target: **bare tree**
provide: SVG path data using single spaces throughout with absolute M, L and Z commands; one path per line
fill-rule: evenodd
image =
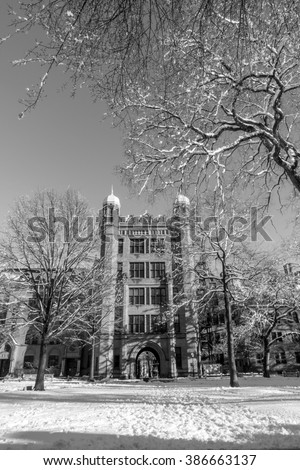
M 278 265 L 278 260 L 271 257 L 256 266 L 248 283 L 249 292 L 251 292 L 241 311 L 240 320 L 240 324 L 236 330 L 235 334 L 238 340 L 246 338 L 248 344 L 251 350 L 263 351 L 263 373 L 264 377 L 270 377 L 270 352 L 287 340 L 291 341 L 300 334 L 299 321 L 297 312 L 299 308 L 299 278 L 293 273 L 285 273 L 283 269 L 283 265 Z
M 121 276 L 115 275 L 107 272 L 106 266 L 108 260 L 103 258 L 95 260 L 95 265 L 93 271 L 93 276 L 90 280 L 90 284 L 87 291 L 87 301 L 84 302 L 80 314 L 77 318 L 68 334 L 71 339 L 86 345 L 90 348 L 91 354 L 91 358 L 89 370 L 89 380 L 94 381 L 96 352 L 100 345 L 105 335 L 109 323 L 112 322 L 115 330 L 121 327 L 121 318 L 117 318 L 115 314 L 122 305 L 123 301 L 123 280 Z M 112 285 L 115 292 L 113 305 L 107 305 L 105 299 L 112 293 Z
M 286 179 L 299 191 L 300 187 L 297 129 L 299 125 L 299 105 L 297 97 L 299 86 L 299 43 L 298 38 L 300 11 L 298 3 L 293 0 L 276 1 L 270 0 L 243 0 L 143 1 L 121 0 L 96 2 L 92 0 L 60 0 L 44 2 L 39 1 L 22 4 L 23 16 L 16 13 L 14 26 L 17 31 L 26 33 L 38 25 L 47 35 L 35 44 L 20 64 L 38 62 L 47 68 L 36 89 L 31 90 L 25 103 L 25 111 L 36 105 L 43 91 L 49 73 L 55 65 L 64 66 L 74 88 L 85 84 L 89 86 L 95 98 L 106 98 L 110 104 L 118 122 L 125 124 L 129 133 L 126 172 L 142 189 L 151 185 L 160 190 L 173 185 L 193 184 L 199 189 L 202 183 L 214 175 L 216 167 L 233 174 L 236 182 L 242 184 L 249 179 L 262 181 L 264 188 L 270 191 Z
M 239 386 L 238 381 L 235 357 L 233 311 L 244 305 L 249 296 L 247 281 L 251 273 L 247 247 L 244 242 L 250 234 L 250 221 L 245 225 L 246 218 L 234 215 L 234 211 L 229 211 L 230 204 L 219 204 L 218 195 L 214 194 L 209 205 L 211 216 L 200 221 L 195 214 L 190 214 L 190 222 L 193 227 L 193 234 L 190 241 L 185 248 L 186 252 L 183 263 L 182 253 L 175 254 L 175 265 L 173 271 L 174 284 L 177 288 L 174 300 L 174 305 L 179 311 L 183 306 L 190 314 L 186 317 L 187 327 L 193 329 L 197 347 L 198 374 L 201 370 L 201 353 L 203 336 L 208 337 L 208 327 L 214 314 L 222 313 L 225 319 L 226 339 L 226 346 L 230 377 L 230 385 L 234 387 Z M 242 219 L 244 224 L 239 224 Z M 188 278 L 190 283 L 185 283 Z
M 35 390 L 44 390 L 44 379 L 47 345 L 52 339 L 61 339 L 77 320 L 83 310 L 87 309 L 90 304 L 89 289 L 94 276 L 95 267 L 94 258 L 99 248 L 99 239 L 95 225 L 95 221 L 90 215 L 87 204 L 80 195 L 69 189 L 66 193 L 60 195 L 52 191 L 38 191 L 31 197 L 21 198 L 9 216 L 7 230 L 3 235 L 0 243 L 2 266 L 2 281 L 11 301 L 15 302 L 14 316 L 19 326 L 22 324 L 23 328 L 33 328 L 40 339 L 40 356 L 35 386 Z

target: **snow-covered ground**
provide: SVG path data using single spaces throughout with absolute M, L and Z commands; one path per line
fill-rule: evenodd
M 300 378 L 277 378 L 268 379 L 250 378 L 240 380 L 241 388 L 231 389 L 226 379 L 144 383 L 140 382 L 124 382 L 116 381 L 105 384 L 95 383 L 53 381 L 46 382 L 46 392 L 36 392 L 23 389 L 32 382 L 7 381 L 0 383 L 0 449 L 177 449 L 300 449 Z

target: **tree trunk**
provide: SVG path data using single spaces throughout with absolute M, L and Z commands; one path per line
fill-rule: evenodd
M 263 377 L 270 378 L 270 349 L 268 340 L 265 336 L 265 338 L 263 338 Z
M 199 336 L 197 343 L 197 365 L 198 377 L 201 378 L 202 376 L 202 369 L 201 352 L 201 339 Z M 200 333 L 199 334 L 200 336 Z
M 91 348 L 91 360 L 89 374 L 89 379 L 90 381 L 94 381 L 95 362 L 95 339 L 93 335 L 92 339 Z
M 232 331 L 232 326 L 231 305 L 228 296 L 227 292 L 225 290 L 224 294 L 225 308 L 226 321 L 227 341 L 228 359 L 229 363 L 230 383 L 230 387 L 239 387 L 236 365 L 235 361 L 234 344 L 233 336 Z
M 44 385 L 44 378 L 46 366 L 47 348 L 44 338 L 42 338 L 40 348 L 39 363 L 38 367 L 36 380 L 34 388 L 34 390 L 40 391 L 44 391 L 45 390 Z

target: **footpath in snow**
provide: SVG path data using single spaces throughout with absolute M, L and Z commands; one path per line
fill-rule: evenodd
M 300 449 L 300 378 L 275 379 L 249 378 L 240 380 L 240 388 L 234 389 L 230 388 L 227 379 L 147 383 L 139 382 L 126 383 L 118 381 L 105 384 L 95 383 L 53 381 L 46 382 L 46 392 L 39 392 L 23 390 L 33 382 L 3 381 L 0 385 L 0 449 L 169 449 Z

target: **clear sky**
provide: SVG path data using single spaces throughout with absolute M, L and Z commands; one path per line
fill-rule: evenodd
M 143 213 L 147 209 L 150 213 L 157 214 L 166 209 L 169 204 L 165 201 L 159 201 L 153 208 L 145 198 L 132 197 L 126 187 L 121 184 L 119 175 L 115 173 L 115 167 L 122 162 L 122 136 L 120 131 L 113 128 L 108 119 L 103 121 L 105 110 L 105 103 L 93 103 L 87 90 L 83 88 L 73 100 L 68 91 L 59 91 L 64 77 L 59 69 L 54 73 L 48 89 L 48 96 L 39 104 L 37 108 L 20 121 L 17 116 L 24 109 L 18 100 L 26 97 L 26 88 L 37 82 L 43 72 L 39 66 L 27 67 L 12 66 L 10 61 L 21 58 L 35 37 L 27 38 L 22 35 L 6 42 L 0 48 L 0 119 L 1 141 L 0 198 L 0 222 L 4 219 L 8 209 L 12 205 L 15 198 L 21 195 L 29 194 L 37 188 L 52 188 L 62 191 L 69 186 L 80 191 L 94 209 L 102 206 L 103 199 L 111 192 L 111 184 L 114 188 L 114 193 L 121 199 L 121 211 L 122 215 Z M 7 27 L 9 20 L 6 2 L 0 1 L 0 37 L 4 36 L 10 31 Z M 12 0 L 10 4 L 16 3 Z
M 80 191 L 94 209 L 100 208 L 104 198 L 109 194 L 113 183 L 114 193 L 121 199 L 121 215 L 140 214 L 147 210 L 154 215 L 170 210 L 173 201 L 164 199 L 157 201 L 153 207 L 144 198 L 132 197 L 126 187 L 121 184 L 119 176 L 115 173 L 115 167 L 122 162 L 123 157 L 121 132 L 117 129 L 113 129 L 109 120 L 102 121 L 106 105 L 99 103 L 93 103 L 87 90 L 82 89 L 73 100 L 68 91 L 58 91 L 64 80 L 60 70 L 54 71 L 47 96 L 37 107 L 22 120 L 17 119 L 23 108 L 18 99 L 26 97 L 26 88 L 37 82 L 44 72 L 39 66 L 27 67 L 12 66 L 11 61 L 22 57 L 34 39 L 23 35 L 12 39 L 0 46 L 0 119 L 1 141 L 0 198 L 0 224 L 4 220 L 8 210 L 18 196 L 31 193 L 38 188 L 53 188 L 63 192 L 69 186 Z M 287 218 L 280 216 L 277 208 L 273 207 L 273 222 L 278 233 L 270 227 L 271 236 L 279 241 L 280 235 L 287 234 Z M 0 0 L 0 38 L 12 31 L 7 28 L 9 21 L 6 1 Z M 9 4 L 15 4 L 17 0 L 11 0 Z

